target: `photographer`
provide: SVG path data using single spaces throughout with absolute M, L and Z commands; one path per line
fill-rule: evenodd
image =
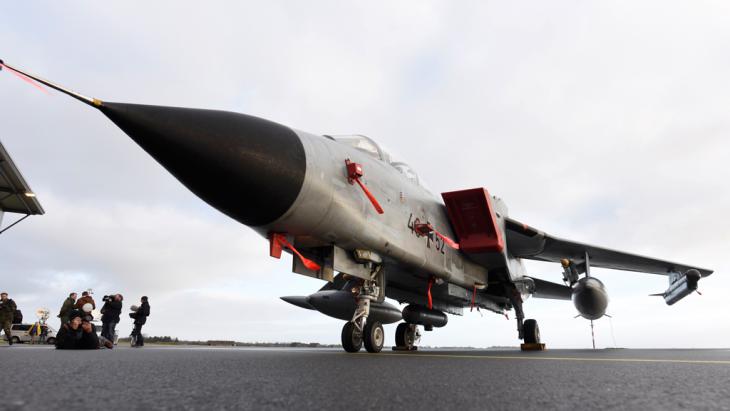
M 120 316 L 122 309 L 122 303 L 123 297 L 119 294 L 114 295 L 104 296 L 103 300 L 104 304 L 101 309 L 101 314 L 102 328 L 101 335 L 105 338 L 111 341 L 114 341 L 115 329 L 120 320 Z
M 57 349 L 99 349 L 100 342 L 93 325 L 87 321 L 82 320 L 83 313 L 79 310 L 73 310 L 69 316 L 69 322 L 63 325 L 57 334 L 55 345 Z
M 133 334 L 136 338 L 135 339 L 136 343 L 135 346 L 140 347 L 144 345 L 142 333 L 142 327 L 146 322 L 147 317 L 150 315 L 150 308 L 147 297 L 143 296 L 141 299 L 141 304 L 139 308 L 134 312 L 129 314 L 130 318 L 134 319 L 134 326 Z

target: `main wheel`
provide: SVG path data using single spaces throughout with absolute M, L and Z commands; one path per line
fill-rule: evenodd
M 371 353 L 377 353 L 381 351 L 384 344 L 385 336 L 383 328 L 380 322 L 375 321 L 366 323 L 363 335 L 364 344 L 367 351 Z
M 358 352 L 362 348 L 363 342 L 363 338 L 362 334 L 358 329 L 355 324 L 351 322 L 347 322 L 343 327 L 341 335 L 341 339 L 342 345 L 345 351 L 352 353 Z
M 536 320 L 532 319 L 527 319 L 529 320 L 524 321 L 523 327 L 524 339 L 525 344 L 533 344 L 540 343 L 540 333 L 538 325 Z
M 415 336 L 414 327 L 409 324 L 405 323 L 400 323 L 396 329 L 396 334 L 395 338 L 396 342 L 396 346 L 400 347 L 404 347 L 410 349 L 415 345 Z

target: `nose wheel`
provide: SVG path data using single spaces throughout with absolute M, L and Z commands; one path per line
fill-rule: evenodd
M 375 321 L 367 323 L 364 329 L 363 338 L 363 342 L 365 347 L 368 352 L 373 353 L 377 353 L 381 351 L 384 345 L 385 337 L 384 330 L 380 322 Z
M 343 327 L 341 335 L 341 342 L 343 347 L 346 352 L 354 353 L 359 351 L 362 347 L 363 343 L 363 335 L 355 323 L 347 322 Z
M 358 352 L 364 345 L 366 350 L 371 353 L 377 353 L 381 351 L 383 347 L 385 339 L 385 334 L 382 324 L 377 321 L 367 323 L 361 332 L 359 328 L 355 323 L 349 322 L 345 323 L 342 330 L 341 337 L 342 345 L 345 351 L 352 353 Z

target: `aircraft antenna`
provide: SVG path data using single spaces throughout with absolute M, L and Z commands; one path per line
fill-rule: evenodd
M 27 81 L 31 79 L 46 86 L 65 94 L 93 107 L 97 108 L 102 106 L 103 102 L 98 99 L 89 97 L 73 91 L 34 75 L 9 65 L 0 60 L 0 69 L 6 68 L 23 79 Z

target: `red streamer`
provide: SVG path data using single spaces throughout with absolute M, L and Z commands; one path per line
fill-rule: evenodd
M 433 307 L 433 303 L 431 291 L 432 286 L 434 282 L 434 278 L 430 277 L 428 282 L 427 297 L 428 305 L 428 309 L 432 309 Z
M 275 238 L 281 246 L 288 248 L 290 250 L 297 256 L 307 269 L 317 271 L 321 269 L 320 265 L 313 261 L 304 257 L 293 245 L 289 243 L 283 235 L 277 235 Z

